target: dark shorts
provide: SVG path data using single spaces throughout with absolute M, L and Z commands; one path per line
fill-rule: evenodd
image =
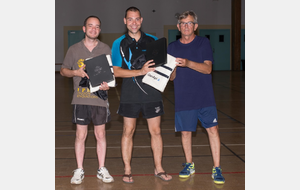
M 138 118 L 141 111 L 143 118 L 152 118 L 163 115 L 164 114 L 163 103 L 162 101 L 158 101 L 160 102 L 141 103 L 121 103 L 117 112 L 118 114 L 124 117 L 133 118 Z
M 87 125 L 92 121 L 94 125 L 100 125 L 105 124 L 110 121 L 110 112 L 108 108 L 104 107 L 97 106 L 83 105 L 74 105 L 73 108 L 73 118 L 72 122 L 76 124 L 85 125 Z
M 218 119 L 217 110 L 215 106 L 210 106 L 212 107 L 207 107 L 196 110 L 194 110 L 180 111 L 175 113 L 175 130 L 176 132 L 181 131 L 196 131 L 198 119 L 199 119 L 201 123 L 204 128 L 209 128 L 218 125 Z

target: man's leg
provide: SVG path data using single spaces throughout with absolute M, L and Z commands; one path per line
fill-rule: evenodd
M 97 142 L 97 153 L 99 165 L 99 169 L 104 166 L 105 166 L 106 147 L 106 137 L 105 124 L 101 124 L 103 125 L 95 125 L 94 128 L 94 132 Z
M 218 129 L 218 124 L 217 126 L 211 127 L 206 129 L 208 134 L 211 149 L 214 165 L 214 167 L 219 167 L 220 165 L 220 139 Z
M 181 137 L 183 149 L 185 154 L 186 162 L 188 163 L 192 163 L 192 132 L 190 131 L 182 131 L 181 133 Z
M 97 178 L 101 179 L 102 181 L 106 183 L 110 183 L 114 181 L 113 177 L 110 175 L 106 167 L 105 166 L 106 147 L 106 137 L 105 124 L 101 124 L 103 125 L 95 125 L 94 127 L 94 131 L 97 142 L 97 153 L 99 165 L 99 168 L 97 172 Z
M 212 170 L 212 177 L 214 181 L 214 183 L 219 184 L 223 184 L 225 183 L 225 179 L 222 174 L 222 170 L 220 167 L 220 139 L 218 129 L 218 125 L 215 126 L 210 128 L 207 128 L 207 130 L 209 138 L 212 155 L 214 164 L 214 166 Z
M 122 154 L 123 161 L 125 166 L 124 169 L 126 175 L 132 174 L 131 173 L 131 162 L 133 143 L 133 135 L 135 131 L 136 125 L 136 118 L 132 118 L 124 117 L 123 122 L 124 120 L 123 129 L 123 133 L 121 142 Z M 123 181 L 129 182 L 133 182 L 133 181 L 132 177 L 123 177 Z
M 151 145 L 153 153 L 154 160 L 155 166 L 155 174 L 163 172 L 165 172 L 163 168 L 162 167 L 162 161 L 163 147 L 163 143 L 161 133 L 160 124 L 161 120 L 161 116 L 160 116 L 152 118 L 148 119 L 147 119 L 149 131 L 151 135 Z M 162 178 L 164 178 L 164 180 L 171 180 L 172 178 L 172 176 L 168 175 L 161 175 Z
M 179 177 L 182 178 L 187 178 L 191 176 L 191 175 L 195 173 L 195 168 L 194 164 L 192 160 L 192 132 L 190 131 L 181 131 L 181 136 L 182 144 L 186 160 L 186 163 L 184 168 L 181 172 L 180 170 Z
M 179 177 L 182 178 L 187 178 L 191 176 L 191 175 L 195 173 L 195 166 L 193 162 L 192 153 L 192 131 L 196 131 L 197 127 L 198 117 L 198 110 L 184 110 L 186 111 L 175 112 L 175 131 L 181 131 L 181 141 L 186 161 L 185 165 L 184 163 L 184 167 L 179 173 Z
M 73 120 L 72 118 L 73 123 L 76 123 L 76 127 L 75 148 L 75 153 L 77 165 L 77 169 L 76 169 L 72 172 L 74 173 L 72 178 L 71 179 L 71 184 L 81 184 L 84 177 L 83 163 L 85 151 L 85 143 L 87 135 L 88 125 L 89 121 L 88 114 L 88 107 L 84 105 L 74 105 L 73 108 Z
M 77 124 L 76 127 L 76 131 L 75 148 L 75 152 L 77 164 L 77 168 L 79 168 L 83 169 L 83 162 L 85 150 L 85 141 L 86 139 L 88 126 L 86 125 L 81 125 Z

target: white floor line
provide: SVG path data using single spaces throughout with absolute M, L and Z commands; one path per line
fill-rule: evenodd
M 164 148 L 180 148 L 183 146 L 181 145 L 164 145 Z M 61 150 L 70 149 L 74 149 L 74 147 L 57 147 L 54 149 Z M 226 146 L 245 146 L 245 144 L 226 144 Z M 151 146 L 133 146 L 133 148 L 151 148 Z M 107 149 L 118 149 L 122 148 L 120 146 L 116 146 L 112 147 L 108 146 Z M 205 147 L 209 146 L 208 144 L 206 145 L 192 145 L 192 147 Z M 97 147 L 84 147 L 87 149 L 94 149 Z M 223 146 L 222 144 L 221 146 Z
M 238 130 L 246 128 L 244 127 L 241 127 L 237 128 L 219 128 L 219 130 Z M 73 130 L 65 130 L 61 131 L 54 131 L 57 132 L 63 132 L 61 133 L 66 132 L 74 132 L 74 133 L 77 131 Z M 121 132 L 124 130 L 106 130 L 106 132 Z M 163 131 L 172 131 L 176 132 L 175 131 L 174 129 L 160 129 Z M 135 131 L 148 131 L 148 129 L 138 129 Z M 93 130 L 89 130 L 88 132 L 94 132 Z

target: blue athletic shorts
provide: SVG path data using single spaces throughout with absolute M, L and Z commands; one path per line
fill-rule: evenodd
M 191 110 L 175 112 L 175 132 L 182 131 L 196 131 L 198 119 L 199 119 L 201 123 L 204 128 L 209 128 L 218 125 L 218 119 L 217 110 L 215 106 L 210 106 L 212 107 L 207 107 L 196 110 Z

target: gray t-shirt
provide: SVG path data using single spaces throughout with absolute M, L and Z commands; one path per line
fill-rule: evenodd
M 110 55 L 111 55 L 111 51 L 110 47 L 106 44 L 98 40 L 98 43 L 96 47 L 91 52 L 85 47 L 83 40 L 71 46 L 68 50 L 61 68 L 66 68 L 72 70 L 76 70 L 80 68 L 85 63 L 83 63 L 85 59 L 98 56 L 103 54 Z M 74 90 L 72 102 L 71 104 L 90 105 L 97 106 L 108 107 L 108 100 L 103 100 L 89 91 L 89 88 L 79 86 L 79 82 L 80 82 L 82 78 L 77 76 L 72 78 L 74 79 L 73 80 Z

